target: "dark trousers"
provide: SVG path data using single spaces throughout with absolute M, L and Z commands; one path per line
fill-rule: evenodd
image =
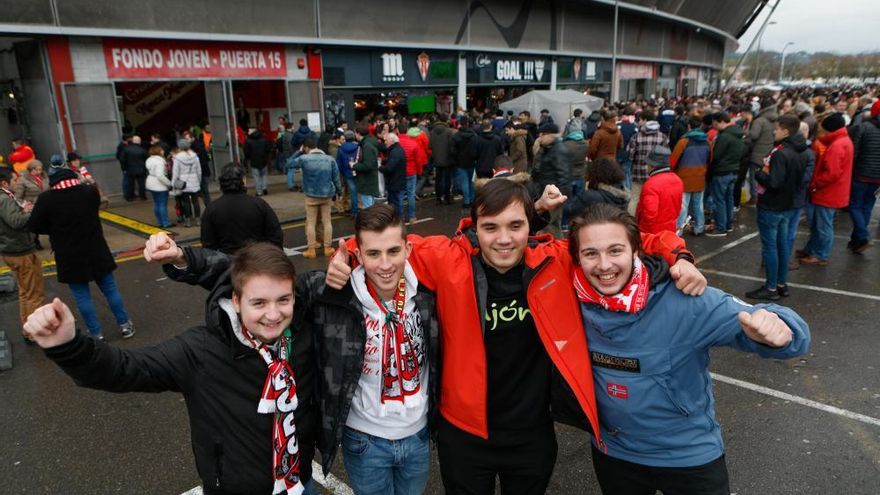
M 438 200 L 443 200 L 448 203 L 451 202 L 452 173 L 453 171 L 452 167 L 436 167 L 436 185 L 435 194 Z
M 603 494 L 608 495 L 654 495 L 658 489 L 665 495 L 730 495 L 728 474 L 724 455 L 704 465 L 684 468 L 656 467 L 633 463 L 612 457 L 599 452 L 594 445 L 592 452 L 594 469 Z
M 500 481 L 501 495 L 541 495 L 545 493 L 551 477 L 557 456 L 557 444 L 553 425 L 519 432 L 507 432 L 502 436 L 486 440 L 462 431 L 441 418 L 437 445 L 442 479 L 446 493 L 452 495 L 494 495 L 497 477 Z
M 141 199 L 146 199 L 146 192 L 145 183 L 146 175 L 139 175 L 129 174 L 129 196 L 126 197 L 126 199 L 132 199 L 136 196 Z

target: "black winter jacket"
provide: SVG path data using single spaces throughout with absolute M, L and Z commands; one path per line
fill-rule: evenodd
M 475 168 L 479 154 L 479 147 L 480 137 L 470 128 L 463 128 L 451 137 L 451 153 L 454 166 L 461 168 Z
M 146 162 L 148 156 L 146 150 L 140 145 L 134 143 L 130 143 L 121 149 L 122 165 L 123 171 L 130 175 L 137 176 L 143 176 L 147 175 Z
M 548 184 L 554 184 L 561 191 L 566 191 L 570 190 L 572 177 L 571 176 L 571 162 L 568 151 L 566 147 L 561 139 L 556 139 L 553 144 L 546 146 L 542 146 L 535 160 L 536 162 L 532 175 L 532 179 L 539 185 L 542 191 Z
M 265 168 L 268 164 L 270 151 L 271 151 L 272 145 L 269 141 L 265 139 L 259 131 L 256 131 L 247 138 L 245 146 L 244 153 L 247 165 L 252 168 L 261 169 Z
M 852 127 L 850 131 L 854 146 L 854 159 L 853 178 L 866 179 L 873 181 L 880 181 L 880 117 L 874 117 L 863 121 L 860 125 Z
M 386 161 L 379 167 L 379 171 L 384 173 L 386 189 L 391 192 L 397 192 L 404 191 L 406 187 L 406 154 L 398 142 L 388 148 Z
M 780 144 L 784 147 L 770 155 L 769 173 L 759 170 L 755 173 L 755 180 L 766 189 L 763 193 L 758 195 L 757 206 L 762 209 L 773 211 L 783 211 L 795 208 L 798 190 L 802 187 L 803 179 L 808 163 L 808 154 L 809 148 L 804 137 L 799 133 L 784 139 Z
M 320 403 L 322 415 L 322 426 L 318 444 L 321 451 L 323 471 L 329 473 L 333 465 L 342 437 L 343 431 L 359 381 L 364 363 L 364 352 L 367 333 L 360 301 L 356 297 L 350 283 L 339 291 L 325 286 L 325 272 L 313 271 L 299 278 L 298 285 L 304 289 L 297 293 L 297 305 L 308 306 L 307 321 L 312 325 L 319 376 Z M 420 285 L 414 299 L 425 333 L 425 354 L 429 369 L 428 391 L 429 405 L 429 429 L 434 433 L 439 392 L 439 326 L 436 318 L 435 295 Z
M 204 247 L 225 253 L 232 254 L 248 242 L 269 242 L 279 247 L 283 247 L 283 233 L 276 213 L 263 199 L 248 195 L 245 190 L 238 192 L 226 192 L 218 199 L 210 203 L 206 208 L 201 227 L 201 240 Z
M 626 210 L 628 206 L 630 198 L 629 194 L 622 186 L 618 187 L 611 186 L 607 184 L 600 184 L 597 189 L 587 189 L 579 191 L 567 200 L 564 206 L 565 213 L 570 217 L 583 214 L 587 208 L 593 205 L 602 203 L 616 206 L 622 210 Z
M 192 445 L 198 472 L 206 494 L 272 494 L 272 439 L 273 415 L 257 413 L 257 407 L 267 375 L 267 366 L 257 352 L 241 344 L 234 335 L 230 319 L 219 304 L 221 299 L 228 299 L 232 293 L 224 255 L 210 251 L 196 251 L 184 248 L 190 269 L 183 272 L 166 264 L 165 270 L 170 277 L 210 289 L 206 311 L 206 324 L 192 328 L 169 340 L 154 346 L 131 350 L 120 349 L 79 334 L 71 343 L 47 349 L 45 353 L 81 386 L 115 392 L 149 392 L 175 391 L 183 394 L 189 416 Z M 311 479 L 318 414 L 315 402 L 315 371 L 311 329 L 303 324 L 304 311 L 295 311 L 293 322 L 293 347 L 292 366 L 295 376 L 299 404 L 294 414 L 300 451 L 301 477 L 305 482 Z
M 104 237 L 99 214 L 101 200 L 99 192 L 95 186 L 83 184 L 68 188 L 43 192 L 36 203 L 27 224 L 29 230 L 38 234 L 48 234 L 54 251 L 59 282 L 67 284 L 92 282 L 116 269 L 116 264 Z
M 483 130 L 478 137 L 478 154 L 476 172 L 479 177 L 492 177 L 494 167 L 495 159 L 504 152 L 504 142 L 502 138 L 489 129 L 489 131 Z
M 445 122 L 438 122 L 431 130 L 429 136 L 429 144 L 431 151 L 431 156 L 435 167 L 444 168 L 450 167 L 454 165 L 454 159 L 450 152 L 451 150 L 451 141 L 453 136 L 453 132 Z

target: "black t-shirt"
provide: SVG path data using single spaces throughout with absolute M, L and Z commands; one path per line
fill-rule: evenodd
M 487 362 L 488 388 L 487 402 L 490 437 L 507 431 L 528 430 L 551 423 L 550 402 L 551 361 L 541 341 L 528 305 L 523 277 L 524 265 L 519 265 L 502 274 L 483 263 L 488 285 L 487 306 L 484 312 L 485 325 L 484 342 Z

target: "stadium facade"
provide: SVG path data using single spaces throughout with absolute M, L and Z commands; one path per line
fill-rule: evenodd
M 284 0 L 244 2 L 237 0 L 147 0 L 127 3 L 116 0 L 0 0 L 0 107 L 8 116 L 0 122 L 0 142 L 20 134 L 28 139 L 39 156 L 75 149 L 86 156 L 94 175 L 112 192 L 118 190 L 119 168 L 114 155 L 124 129 L 146 134 L 196 122 L 212 124 L 215 164 L 239 159 L 235 128 L 242 125 L 273 131 L 278 117 L 305 118 L 316 128 L 357 119 L 367 112 L 392 108 L 413 112 L 487 107 L 531 89 L 572 89 L 615 99 L 703 94 L 717 88 L 723 58 L 768 1 L 676 0 L 587 1 L 535 0 Z

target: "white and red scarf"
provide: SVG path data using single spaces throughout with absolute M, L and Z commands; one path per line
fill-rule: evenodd
M 51 186 L 51 190 L 60 190 L 69 188 L 82 184 L 79 178 L 75 178 L 68 179 L 62 180 Z
M 384 406 L 397 403 L 406 407 L 414 407 L 417 402 L 414 398 L 419 396 L 421 387 L 421 372 L 417 352 L 405 329 L 406 316 L 405 312 L 407 279 L 401 276 L 390 308 L 378 297 L 370 281 L 366 280 L 367 289 L 381 312 L 384 326 L 381 336 L 381 368 L 382 386 L 380 403 Z
M 268 373 L 257 409 L 259 413 L 274 414 L 273 431 L 273 475 L 274 483 L 273 494 L 301 495 L 305 489 L 300 478 L 301 466 L 294 414 L 298 404 L 294 374 L 289 360 L 291 352 L 292 339 L 290 328 L 285 329 L 281 337 L 277 359 L 272 353 L 268 346 L 254 337 L 246 328 L 242 328 L 242 334 L 247 345 L 257 350 L 268 367 Z
M 648 271 L 640 259 L 636 257 L 633 264 L 633 272 L 631 278 L 619 293 L 609 296 L 601 294 L 589 283 L 582 269 L 576 267 L 573 271 L 573 283 L 578 299 L 582 302 L 600 305 L 606 310 L 618 312 L 626 312 L 634 314 L 643 309 L 646 305 L 650 287 Z

